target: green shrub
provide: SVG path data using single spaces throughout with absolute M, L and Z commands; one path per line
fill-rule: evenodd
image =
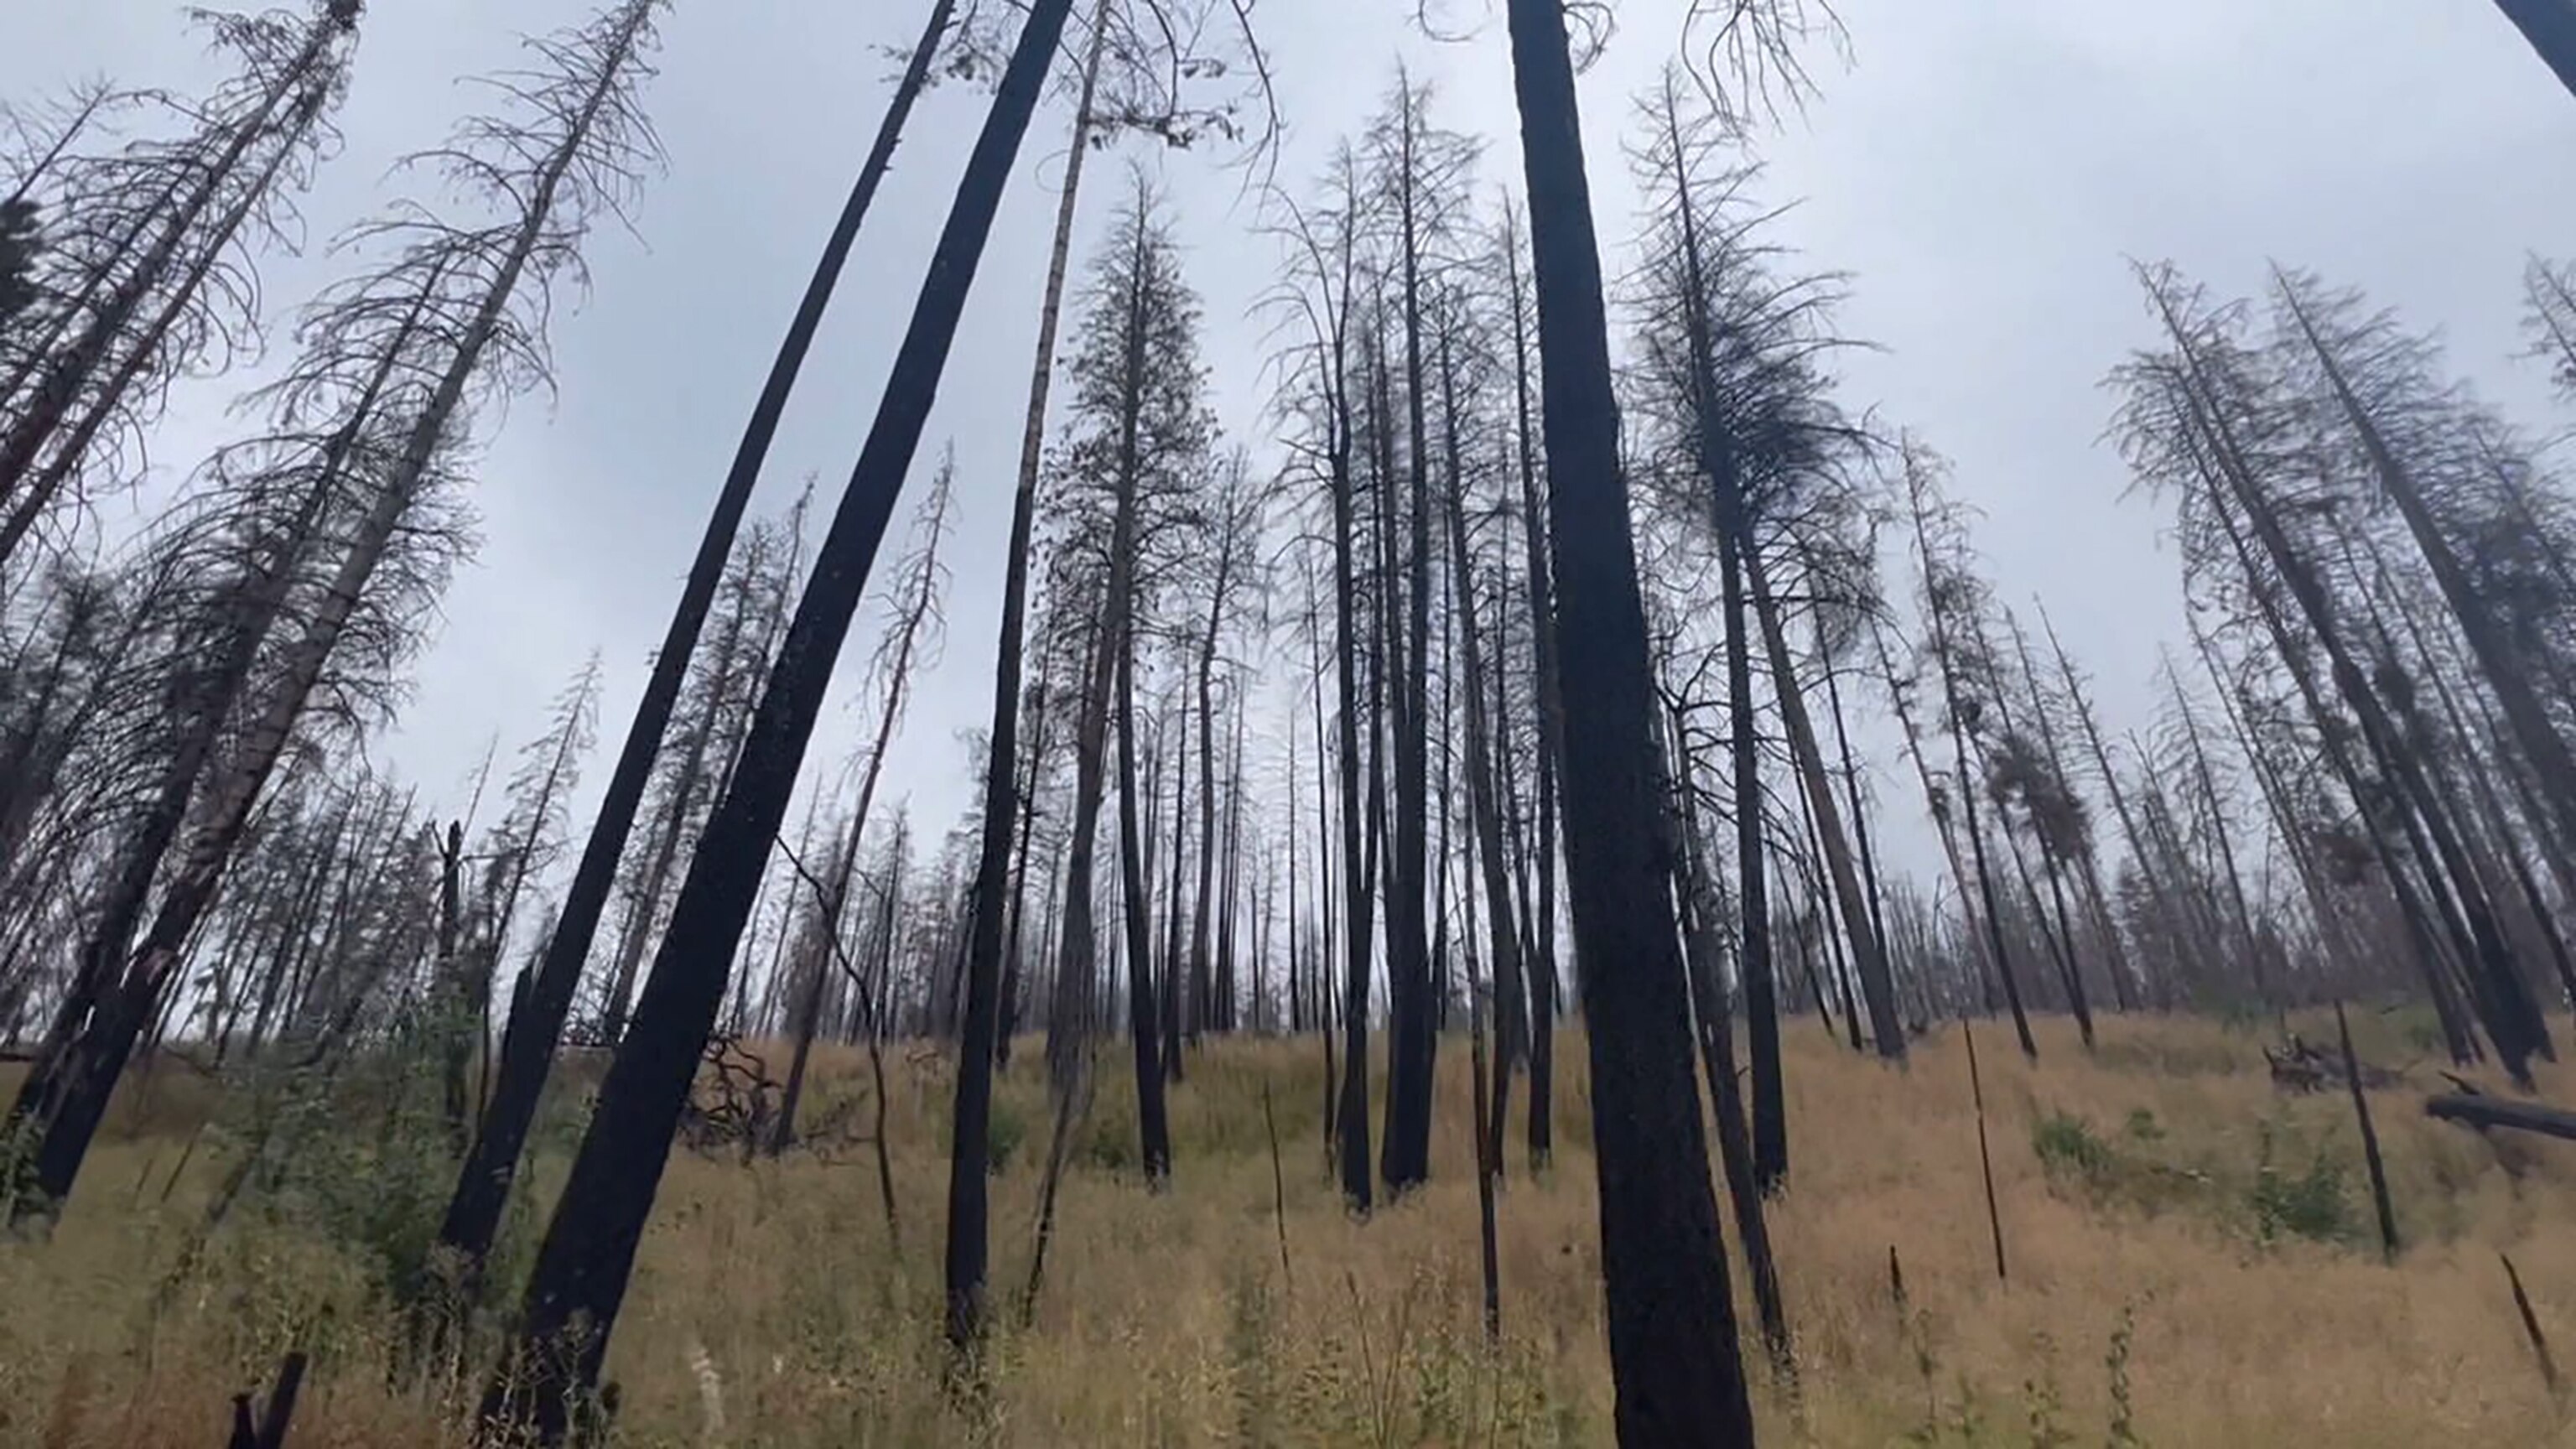
M 1132 1111 L 1105 1110 L 1097 1104 L 1080 1130 L 1079 1160 L 1093 1168 L 1114 1174 L 1126 1172 L 1138 1166 L 1140 1157 L 1137 1123 Z
M 2053 1178 L 2065 1174 L 2097 1186 L 2110 1175 L 2116 1163 L 2113 1150 L 2081 1116 L 2052 1110 L 2043 1114 L 2031 1127 L 2032 1146 L 2044 1168 Z
M 2268 1123 L 2263 1126 L 2256 1175 L 2248 1196 L 2258 1241 L 2269 1244 L 2287 1234 L 2327 1243 L 2342 1241 L 2352 1231 L 2353 1219 L 2343 1168 L 2319 1148 L 2304 1172 L 2290 1176 L 2275 1167 L 2273 1133 Z
M 987 1129 L 988 1171 L 996 1177 L 1005 1173 L 1026 1138 L 1027 1122 L 1018 1109 L 1007 1100 L 997 1096 L 991 1104 Z

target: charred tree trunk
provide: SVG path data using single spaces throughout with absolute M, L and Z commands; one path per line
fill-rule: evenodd
M 1651 674 L 1618 443 L 1603 291 L 1564 10 L 1557 0 L 1508 0 L 1507 12 L 1534 247 L 1559 636 L 1583 647 L 1561 652 L 1566 823 L 1574 922 L 1588 1022 L 1603 1258 L 1617 1435 L 1624 1446 L 1750 1446 L 1755 1439 L 1692 1077 L 1687 994 L 1668 885 L 1673 856 L 1661 799 Z
M 1802 688 L 1789 656 L 1778 608 L 1757 549 L 1747 551 L 1741 561 L 1751 603 L 1762 629 L 1774 688 L 1806 794 L 1814 811 L 1820 849 L 1840 910 L 1844 937 L 1849 943 L 1876 1050 L 1883 1059 L 1902 1060 L 1905 1055 L 1904 1034 L 1897 1015 L 1893 977 L 1871 917 L 1860 874 L 1855 865 Z
M 1530 996 L 1530 1073 L 1527 1148 L 1533 1169 L 1545 1169 L 1552 1155 L 1553 1057 L 1556 1009 L 1556 864 L 1557 782 L 1564 752 L 1562 700 L 1556 656 L 1556 615 L 1537 462 L 1538 432 L 1531 416 L 1529 345 L 1517 246 L 1507 243 L 1505 253 L 1511 272 L 1516 469 L 1523 520 L 1539 735 L 1534 791 L 1537 797 L 1536 886 L 1533 949 L 1526 964 Z
M 2498 6 L 2571 94 L 2576 96 L 2576 4 L 2568 0 L 2497 0 Z
M 467 1281 L 480 1280 L 574 995 L 704 624 L 786 403 L 832 293 L 952 14 L 953 0 L 932 0 L 928 21 L 892 97 L 874 142 L 783 339 L 713 509 L 545 951 L 500 1059 L 489 1107 L 442 1219 L 437 1242 L 465 1265 Z M 767 841 L 756 846 L 765 861 Z
M 721 1001 L 728 969 L 840 649 L 922 433 L 997 206 L 1058 45 L 1071 0 L 1034 0 L 973 150 L 877 414 L 755 716 L 733 780 L 702 838 L 624 1045 L 601 1088 L 599 1102 L 533 1270 L 511 1358 L 486 1395 L 482 1416 L 488 1432 L 528 1425 L 547 1443 L 563 1437 L 567 1404 L 593 1387 L 705 1034 Z

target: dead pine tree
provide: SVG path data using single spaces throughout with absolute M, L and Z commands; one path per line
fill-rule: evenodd
M 1524 965 L 1530 996 L 1530 1076 L 1526 1143 L 1532 1170 L 1545 1170 L 1552 1156 L 1553 1073 L 1557 1003 L 1558 782 L 1561 768 L 1563 724 L 1546 519 L 1542 499 L 1540 430 L 1532 415 L 1534 300 L 1530 294 L 1519 215 L 1507 204 L 1496 244 L 1507 288 L 1513 368 L 1513 463 L 1521 515 L 1537 745 L 1533 787 L 1536 809 L 1530 933 Z
M 397 622 L 369 615 L 422 607 L 447 570 L 439 551 L 455 544 L 453 459 L 470 433 L 476 406 L 543 378 L 548 289 L 575 267 L 591 224 L 624 204 L 657 154 L 637 103 L 659 0 L 633 0 L 540 47 L 547 68 L 510 78 L 505 113 L 468 120 L 444 164 L 517 208 L 475 225 L 415 210 L 358 234 L 396 247 L 394 258 L 332 290 L 307 313 L 306 350 L 328 357 L 398 346 L 411 381 L 346 403 L 372 410 L 341 425 L 360 442 L 332 468 L 335 549 L 314 598 L 256 694 L 240 739 L 220 775 L 207 782 L 208 799 L 151 919 L 107 1000 L 56 1064 L 58 1101 L 34 1158 L 32 1192 L 17 1193 L 12 1215 L 48 1211 L 68 1193 L 122 1067 L 159 1008 L 326 670 L 357 671 L 366 667 L 342 642 L 411 637 Z M 424 295 L 440 324 L 433 334 L 387 324 L 412 314 Z M 513 185 L 490 187 L 495 170 Z
M 1324 494 L 1332 571 L 1331 606 L 1335 708 L 1329 745 L 1321 727 L 1324 676 L 1317 660 L 1318 769 L 1329 759 L 1337 793 L 1319 804 L 1318 825 L 1338 824 L 1338 849 L 1328 849 L 1322 917 L 1328 943 L 1322 958 L 1328 1058 L 1338 1049 L 1338 1075 L 1327 1087 L 1325 1122 L 1341 1191 L 1350 1211 L 1366 1214 L 1373 1205 L 1374 1182 L 1369 1143 L 1367 1045 L 1376 896 L 1364 836 L 1362 728 L 1369 699 L 1362 685 L 1363 634 L 1369 630 L 1361 605 L 1359 415 L 1361 302 L 1366 196 L 1352 149 L 1344 144 L 1332 156 L 1320 202 L 1308 207 L 1284 197 L 1290 273 L 1273 302 L 1296 330 L 1291 374 L 1302 398 L 1291 406 L 1297 470 Z M 1336 879 L 1341 889 L 1338 912 L 1328 896 Z M 1338 981 L 1331 975 L 1335 945 L 1340 952 Z
M 594 744 L 601 661 L 595 650 L 555 700 L 547 732 L 521 749 L 522 763 L 507 784 L 504 813 L 477 851 L 483 864 L 470 974 L 464 982 L 463 1022 L 457 1024 L 478 1055 L 473 1117 L 478 1121 L 489 1099 L 490 1062 L 481 1047 L 492 1040 L 491 1004 L 494 981 L 507 955 L 530 882 L 546 873 L 562 849 L 569 807 L 566 798 L 578 787 L 581 764 Z
M 989 1213 L 985 1166 L 992 1096 L 992 1063 L 1006 1059 L 1015 1003 L 1028 844 L 1035 822 L 1035 798 L 1046 740 L 1042 714 L 1031 743 L 1028 792 L 1022 797 L 1017 784 L 1023 657 L 1035 515 L 1057 338 L 1084 158 L 1107 129 L 1134 128 L 1179 143 L 1203 126 L 1230 129 L 1230 106 L 1199 110 L 1171 82 L 1206 69 L 1150 40 L 1200 32 L 1177 8 L 1151 1 L 1099 0 L 1078 74 L 1072 129 L 1044 282 L 1012 511 L 982 793 L 982 817 L 966 952 L 961 1037 L 963 1060 L 954 1101 L 945 1265 L 948 1339 L 962 1353 L 977 1341 L 983 1328 L 989 1251 Z M 1052 1223 L 1052 1203 L 1073 1101 L 1088 1094 L 1088 998 L 1072 1014 L 1050 1013 L 1048 1037 L 1050 1080 L 1057 1104 L 1040 1248 Z M 1010 870 L 1010 825 L 1015 814 L 1021 821 L 1020 870 Z M 1256 44 L 1246 30 L 1239 38 L 1263 73 Z M 1067 1006 L 1070 992 L 1058 978 L 1056 1005 Z M 1106 103 L 1101 92 L 1105 61 L 1111 65 Z M 1029 1299 L 1034 1300 L 1038 1269 L 1033 1267 Z
M 562 908 L 497 1066 L 490 1104 L 441 1220 L 437 1244 L 462 1282 L 479 1284 L 597 928 L 616 886 L 617 868 L 648 788 L 772 440 L 828 302 L 952 18 L 953 0 L 931 0 L 923 30 L 895 87 L 873 143 L 790 321 L 720 490 L 565 896 Z
M 870 743 L 828 897 L 815 903 L 826 949 L 813 955 L 793 1023 L 794 1043 L 774 1127 L 764 1150 L 774 1158 L 794 1141 L 796 1119 L 814 1040 L 819 1029 L 826 984 L 830 979 L 848 884 L 882 774 L 885 758 L 903 717 L 915 669 L 935 663 L 944 632 L 942 600 L 946 580 L 939 549 L 947 531 L 954 467 L 953 450 L 944 454 L 912 527 L 911 539 L 885 607 L 890 617 L 868 671 L 881 699 L 876 728 Z
M 487 1439 L 529 1428 L 544 1443 L 560 1442 L 569 1427 L 569 1407 L 590 1396 L 707 1032 L 721 1004 L 727 977 L 836 662 L 920 440 L 1003 189 L 1060 39 L 1071 0 L 1039 0 L 1030 9 L 970 158 L 869 433 L 768 680 L 735 773 L 700 842 L 622 1047 L 601 1087 L 600 1098 L 532 1271 L 517 1331 L 485 1396 L 480 1418 Z
M 239 58 L 242 72 L 200 105 L 185 109 L 200 125 L 183 140 L 136 145 L 113 165 L 70 168 L 74 191 L 56 202 L 76 228 L 97 234 L 102 248 L 89 258 L 67 249 L 57 254 L 85 274 L 49 280 L 48 290 L 71 299 L 0 382 L 0 566 L 7 565 L 73 482 L 95 466 L 94 445 L 124 424 L 145 421 L 167 382 L 251 324 L 241 312 L 252 290 L 238 284 L 245 234 L 272 232 L 285 215 L 286 191 L 301 184 L 330 137 L 325 118 L 344 92 L 361 0 L 323 0 L 306 17 L 205 15 L 219 45 Z
M 2037 1060 L 2014 956 L 2004 932 L 2001 897 L 1996 887 L 1978 804 L 1982 789 L 1970 746 L 1992 722 L 1982 699 L 1968 686 L 1986 655 L 1983 636 L 1984 585 L 1969 569 L 1955 519 L 1938 493 L 1939 458 L 1909 439 L 1904 449 L 1902 484 L 1921 573 L 1921 601 L 1932 665 L 1939 676 L 1944 718 L 1954 751 L 1949 799 L 1959 809 L 1972 863 L 1986 945 L 2013 1019 L 2016 1038 L 2026 1059 Z
M 1635 1449 L 1664 1445 L 1751 1446 L 1754 1432 L 1692 1076 L 1687 994 L 1671 902 L 1652 679 L 1618 437 L 1600 254 L 1593 221 L 1565 8 L 1555 0 L 1509 0 L 1506 10 L 1530 218 L 1540 350 L 1557 629 L 1580 649 L 1560 649 L 1568 883 L 1587 1015 L 1609 1344 L 1619 1442 Z M 1737 6 L 1759 31 L 1770 6 Z

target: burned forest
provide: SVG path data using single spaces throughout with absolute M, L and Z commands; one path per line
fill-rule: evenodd
M 1880 1 L 934 0 L 771 13 L 696 0 L 256 1 L 245 11 L 101 0 L 0 26 L 0 1314 L 0 1445 L 1506 1446 L 2536 1444 L 2576 1433 L 2554 1350 L 2576 1330 L 2576 619 L 2576 191 L 2546 183 L 2576 138 L 2576 3 L 2515 0 L 2328 18 L 2246 6 L 1921 8 Z

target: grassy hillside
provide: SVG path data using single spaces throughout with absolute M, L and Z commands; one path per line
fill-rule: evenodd
M 2402 1020 L 2358 1020 L 2365 1056 L 2412 1069 L 2408 1086 L 2373 1095 L 2407 1249 L 2382 1267 L 2347 1098 L 2275 1094 L 2252 1030 L 2199 1021 L 2110 1020 L 2090 1057 L 2063 1023 L 2043 1023 L 2039 1066 L 2013 1054 L 2007 1029 L 1979 1034 L 2010 1279 L 1995 1279 L 1960 1030 L 1944 1027 L 1897 1073 L 1853 1057 L 1810 1021 L 1790 1022 L 1791 1185 L 1772 1216 L 1801 1370 L 1761 1403 L 1773 1445 L 2543 1445 L 2567 1433 L 2524 1343 L 2497 1250 L 2513 1254 L 2543 1327 L 2576 1354 L 2576 1160 L 2553 1145 L 2499 1144 L 2421 1117 L 2418 1089 L 2439 1084 Z M 1504 1340 L 1482 1343 L 1463 1040 L 1444 1045 L 1434 1186 L 1358 1225 L 1344 1216 L 1320 1146 L 1321 1052 L 1312 1040 L 1211 1045 L 1174 1096 L 1175 1190 L 1150 1197 L 1134 1177 L 1130 1089 L 1107 1051 L 1033 1323 L 999 1341 L 989 1401 L 970 1413 L 942 1396 L 936 1347 L 948 1068 L 927 1049 L 889 1054 L 889 1135 L 899 1224 L 890 1234 L 868 1146 L 754 1165 L 677 1153 L 609 1364 L 624 1393 L 620 1441 L 648 1445 L 1577 1445 L 1607 1443 L 1609 1419 L 1580 1040 L 1567 1040 L 1555 1171 L 1533 1179 L 1514 1136 L 1500 1209 Z M 319 1360 L 292 1442 L 300 1448 L 461 1443 L 457 1402 L 386 1387 L 397 1331 L 382 1286 L 421 1250 L 446 1187 L 445 1147 L 393 1081 L 351 1084 L 334 1113 L 291 1124 L 295 1166 L 236 1211 L 193 1266 L 182 1269 L 207 1197 L 254 1125 L 250 1096 L 169 1066 L 124 1105 L 53 1245 L 0 1245 L 0 1443 L 138 1449 L 219 1443 L 229 1401 L 300 1344 Z M 1025 1278 L 1048 1119 L 1034 1050 L 1014 1060 L 997 1129 L 996 1280 L 1011 1295 Z M 828 1061 L 820 1110 L 844 1100 L 864 1130 L 864 1060 Z M 579 1109 L 568 1100 L 552 1127 L 536 1192 L 550 1194 Z M 1287 1264 L 1283 1265 L 1264 1101 L 1280 1134 Z M 523 1265 L 539 1215 L 523 1202 L 510 1231 Z M 2576 1101 L 2576 1073 L 2551 1070 L 2543 1096 Z

